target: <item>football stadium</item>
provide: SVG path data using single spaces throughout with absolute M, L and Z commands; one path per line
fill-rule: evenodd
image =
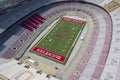
M 42 36 L 42 37 L 31 50 L 31 52 L 38 53 L 36 54 L 41 54 L 41 55 L 50 57 L 50 58 L 58 61 L 63 63 L 67 63 L 66 62 L 70 55 L 80 35 L 80 34 L 82 31 L 84 27 L 85 23 L 84 21 L 78 20 L 73 19 L 65 17 L 63 17 L 57 21 L 53 26 L 51 30 L 51 27 L 48 32 L 47 30 L 47 33 Z
M 119 80 L 120 68 L 120 37 L 119 35 L 120 31 L 120 0 L 1 0 L 0 3 L 0 80 Z

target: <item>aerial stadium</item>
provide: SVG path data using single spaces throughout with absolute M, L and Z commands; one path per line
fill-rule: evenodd
M 119 37 L 120 29 L 120 0 L 1 0 L 0 3 L 0 80 L 120 80 L 120 47 L 119 49 L 120 43 L 120 35 Z

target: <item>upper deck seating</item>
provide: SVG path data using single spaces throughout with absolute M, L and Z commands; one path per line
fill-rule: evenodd
M 44 18 L 38 14 L 37 13 L 33 14 L 33 15 L 29 17 L 25 20 L 20 23 L 20 25 L 30 31 L 34 31 L 32 30 L 37 29 L 39 24 L 43 24 L 45 19 L 46 18 Z

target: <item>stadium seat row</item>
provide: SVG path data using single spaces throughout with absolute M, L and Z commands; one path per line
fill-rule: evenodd
M 31 16 L 27 18 L 27 19 L 20 23 L 20 25 L 30 31 L 34 31 L 33 30 L 38 28 L 39 24 L 45 23 L 44 22 L 45 18 L 44 18 L 38 14 L 36 13 Z
M 29 31 L 24 32 L 26 33 L 21 34 L 19 38 L 10 46 L 12 47 L 9 47 L 7 51 L 1 56 L 4 58 L 9 59 L 13 57 L 21 45 L 23 45 L 24 42 L 28 39 L 31 34 L 31 32 Z

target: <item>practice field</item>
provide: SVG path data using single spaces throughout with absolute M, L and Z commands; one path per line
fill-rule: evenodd
M 71 54 L 78 39 L 86 23 L 87 22 L 85 22 L 81 20 L 77 20 L 65 17 L 62 17 L 61 19 L 57 21 L 49 31 L 34 45 L 30 51 L 31 52 L 39 55 L 52 60 L 58 62 L 62 64 L 66 64 L 66 63 L 69 58 L 70 54 Z

